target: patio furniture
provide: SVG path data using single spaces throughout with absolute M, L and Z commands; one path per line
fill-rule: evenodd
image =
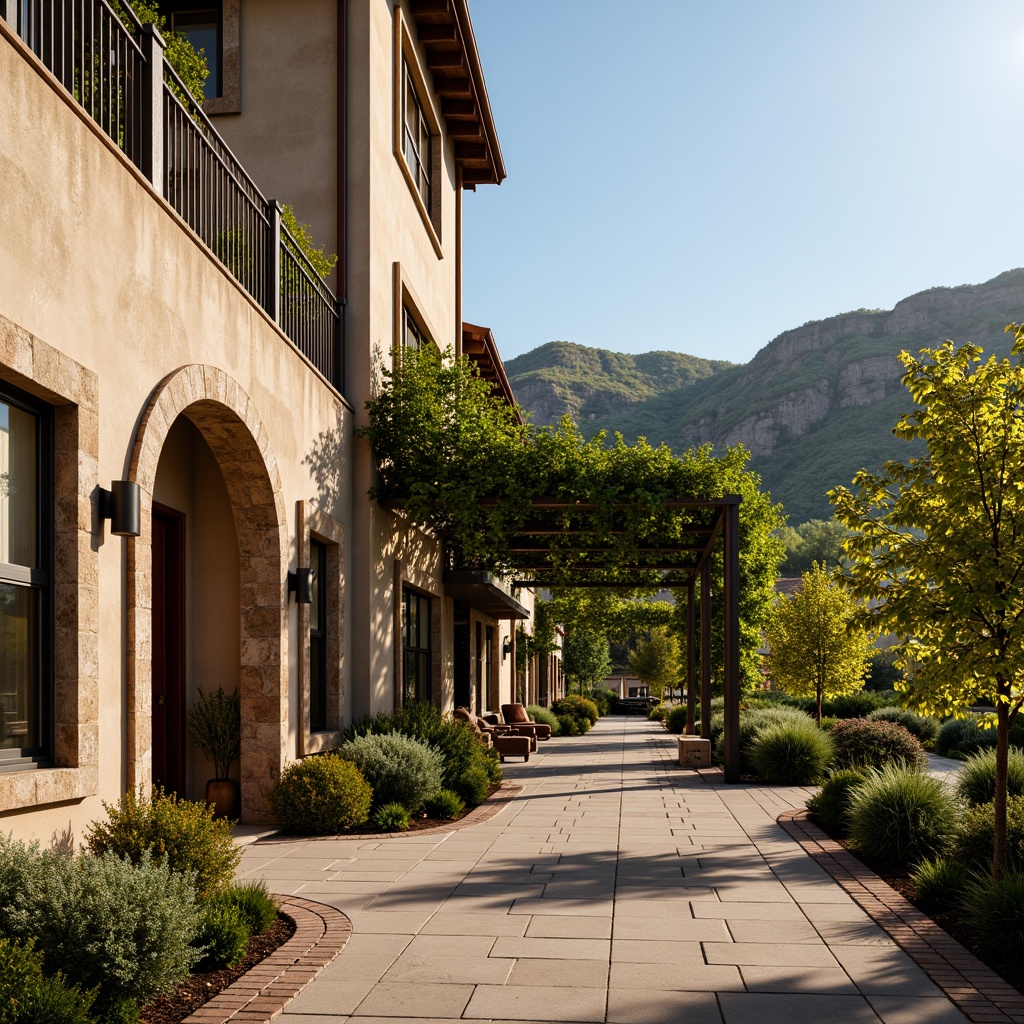
M 525 707 L 520 703 L 502 704 L 502 713 L 505 723 L 514 727 L 531 727 L 539 740 L 549 740 L 551 736 L 551 728 L 548 724 L 534 722 L 529 716 Z
M 516 733 L 501 727 L 495 727 L 481 721 L 478 717 L 462 707 L 455 709 L 454 715 L 457 720 L 465 722 L 479 736 L 481 740 L 498 751 L 500 761 L 504 762 L 506 756 L 522 756 L 528 762 L 531 749 L 535 749 L 535 740 L 529 735 Z

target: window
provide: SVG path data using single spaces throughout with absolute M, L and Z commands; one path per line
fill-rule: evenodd
M 431 600 L 427 596 L 403 587 L 402 633 L 403 701 L 431 699 Z
M 51 668 L 49 654 L 52 648 L 50 577 L 52 526 L 51 414 L 49 408 L 16 391 L 0 388 L 0 771 L 46 762 L 50 747 Z
M 421 349 L 427 342 L 427 338 L 413 317 L 408 307 L 403 305 L 402 326 L 402 348 Z
M 432 198 L 430 177 L 432 154 L 432 137 L 422 104 L 417 93 L 408 62 L 403 57 L 403 88 L 402 111 L 403 137 L 402 149 L 405 161 L 416 189 L 428 214 L 432 214 Z
M 221 4 L 203 5 L 185 0 L 166 0 L 159 5 L 167 20 L 167 28 L 186 37 L 197 51 L 203 50 L 209 71 L 209 75 L 204 86 L 204 98 L 209 99 L 223 96 L 223 22 Z
M 327 729 L 327 626 L 328 622 L 327 605 L 327 546 L 322 542 L 310 540 L 310 567 L 313 573 L 312 598 L 309 609 L 310 637 L 310 671 L 309 675 L 310 697 L 310 731 L 323 731 Z

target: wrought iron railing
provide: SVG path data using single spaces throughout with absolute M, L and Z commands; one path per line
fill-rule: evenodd
M 163 41 L 151 26 L 142 26 L 122 0 L 123 22 L 107 0 L 0 0 L 0 12 L 43 63 L 143 173 L 248 293 L 266 310 L 295 346 L 332 385 L 344 392 L 344 301 L 333 294 L 281 222 L 281 206 L 265 198 L 175 72 L 163 58 Z

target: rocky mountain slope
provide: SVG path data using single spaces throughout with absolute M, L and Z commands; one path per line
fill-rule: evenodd
M 910 408 L 896 355 L 951 339 L 958 343 L 972 341 L 999 355 L 1008 352 L 1011 338 L 1002 330 L 1007 323 L 1024 320 L 1024 269 L 1015 269 L 982 284 L 927 290 L 902 300 L 891 310 L 860 310 L 813 322 L 779 335 L 742 366 L 669 352 L 626 355 L 555 341 L 509 361 L 506 368 L 518 399 L 537 423 L 550 423 L 568 412 L 586 433 L 620 430 L 630 441 L 642 434 L 653 443 L 666 442 L 677 450 L 707 442 L 720 446 L 742 443 L 752 452 L 751 464 L 795 523 L 830 515 L 825 492 L 838 484 L 848 484 L 859 468 L 877 469 L 888 458 L 905 459 L 912 452 L 891 434 L 898 415 Z

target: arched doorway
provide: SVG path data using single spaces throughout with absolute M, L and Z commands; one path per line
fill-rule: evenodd
M 131 476 L 141 485 L 142 535 L 128 543 L 128 782 L 133 787 L 153 782 L 155 767 L 173 784 L 189 786 L 189 753 L 179 770 L 167 747 L 178 743 L 189 693 L 179 699 L 173 688 L 232 689 L 237 683 L 242 703 L 242 740 L 240 766 L 243 821 L 268 820 L 266 798 L 283 765 L 287 732 L 287 667 L 285 663 L 286 594 L 285 577 L 287 535 L 279 475 L 266 432 L 243 388 L 216 367 L 191 365 L 175 372 L 157 386 L 143 416 L 133 453 Z M 154 648 L 169 641 L 178 644 L 186 665 L 175 679 L 154 679 Z M 174 608 L 174 585 L 168 586 L 168 565 L 185 580 L 180 607 Z M 183 618 L 184 643 L 174 634 L 173 617 Z M 154 575 L 154 540 L 164 575 Z M 163 694 L 166 711 L 153 705 Z M 181 539 L 168 542 L 168 529 Z M 192 775 L 201 770 L 192 759 Z M 154 584 L 168 589 L 154 594 Z

